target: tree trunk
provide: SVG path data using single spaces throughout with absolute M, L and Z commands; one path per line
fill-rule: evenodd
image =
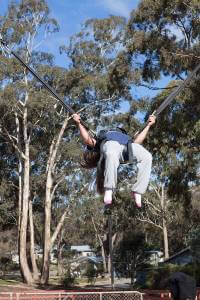
M 101 252 L 103 261 L 103 267 L 104 273 L 107 273 L 108 271 L 107 267 L 106 256 L 104 244 L 104 240 L 105 242 L 107 238 L 107 236 L 104 232 L 103 240 L 102 238 L 98 231 L 96 224 L 93 217 L 92 216 L 92 221 L 95 232 L 101 248 Z
M 134 281 L 136 277 L 136 268 L 137 264 L 136 261 L 137 261 L 136 257 L 136 253 L 134 251 L 133 256 L 131 263 L 131 285 L 134 285 Z
M 41 284 L 46 284 L 48 283 L 49 275 L 49 261 L 50 255 L 51 237 L 50 233 L 51 217 L 51 194 L 52 180 L 53 182 L 51 173 L 48 173 L 46 188 L 46 192 L 45 209 L 45 213 L 44 232 L 44 247 L 43 260 L 43 264 L 41 280 Z
M 168 238 L 168 234 L 167 230 L 166 223 L 165 219 L 163 217 L 163 232 L 164 248 L 164 255 L 165 259 L 168 259 L 169 257 L 169 251 Z
M 103 261 L 103 267 L 104 273 L 107 273 L 108 271 L 106 260 L 106 255 L 104 246 L 104 242 L 102 240 L 100 236 L 99 237 L 100 244 L 101 248 L 101 252 Z M 106 238 L 106 233 L 104 236 L 104 241 Z
M 18 229 L 17 246 L 19 258 L 19 262 L 20 260 L 20 231 L 21 225 L 22 207 L 22 200 L 23 182 L 22 177 L 23 171 L 22 160 L 20 155 L 17 151 L 18 157 L 18 185 L 19 189 L 18 196 Z M 17 140 L 18 150 L 19 148 L 22 152 L 21 146 L 20 135 L 20 130 L 19 119 L 17 113 L 15 113 L 15 119 L 17 136 Z M 23 279 L 24 279 L 23 276 L 22 271 L 21 274 Z M 20 269 L 21 271 L 21 266 Z
M 68 122 L 68 118 L 66 118 L 59 133 L 58 137 L 53 140 L 51 145 L 50 150 L 49 158 L 47 164 L 47 173 L 46 186 L 45 209 L 45 215 L 44 232 L 43 263 L 41 280 L 41 284 L 46 284 L 48 283 L 49 275 L 49 264 L 50 252 L 54 242 L 62 226 L 67 211 L 66 210 L 61 218 L 62 219 L 58 225 L 51 239 L 51 204 L 56 188 L 61 181 L 56 184 L 53 187 L 53 175 L 55 167 L 56 162 L 56 157 L 61 140 L 63 134 Z
M 23 191 L 23 196 L 22 211 L 20 229 L 20 263 L 21 269 L 25 282 L 29 284 L 33 284 L 34 282 L 32 275 L 32 274 L 28 265 L 26 249 L 27 238 L 28 216 L 29 191 L 29 178 L 30 174 L 29 173 L 30 169 L 29 152 L 29 142 L 27 134 L 27 108 L 25 107 L 23 119 L 24 132 L 25 154 L 24 162 Z
M 57 251 L 57 270 L 58 276 L 62 276 L 63 275 L 62 260 L 62 253 L 63 247 L 62 242 L 63 234 L 63 230 L 61 230 L 58 236 Z
M 38 281 L 39 279 L 39 272 L 36 261 L 35 251 L 34 232 L 33 214 L 32 211 L 32 201 L 29 201 L 29 216 L 30 234 L 30 254 L 32 266 L 33 272 L 33 276 L 34 280 Z
M 111 258 L 110 253 L 109 251 L 108 260 L 108 273 L 111 273 Z M 114 245 L 117 235 L 117 233 L 115 233 L 112 237 L 112 249 L 114 249 Z
M 162 221 L 163 234 L 164 250 L 164 255 L 165 259 L 168 259 L 169 257 L 169 249 L 168 238 L 168 234 L 166 222 L 165 216 L 166 208 L 165 198 L 164 189 L 164 185 L 162 185 L 161 203 L 161 205 L 163 214 Z

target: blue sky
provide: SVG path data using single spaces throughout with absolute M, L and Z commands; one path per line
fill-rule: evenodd
M 56 64 L 63 66 L 63 58 L 59 54 L 57 45 L 66 44 L 69 40 L 70 36 L 80 31 L 82 25 L 87 19 L 92 18 L 104 18 L 110 15 L 120 15 L 124 17 L 128 18 L 132 9 L 136 8 L 140 0 L 47 0 L 47 2 L 51 11 L 51 15 L 57 20 L 60 26 L 60 31 L 53 36 L 51 41 L 46 42 L 46 46 L 48 46 L 49 50 L 53 50 L 56 55 Z
M 140 1 L 138 0 L 73 0 L 47 0 L 48 4 L 51 11 L 51 15 L 57 20 L 60 25 L 60 31 L 52 37 L 53 43 L 50 41 L 46 42 L 46 46 L 49 51 L 55 53 L 55 60 L 57 64 L 62 66 L 66 64 L 65 57 L 59 54 L 58 46 L 54 46 L 68 43 L 70 36 L 80 31 L 82 25 L 87 19 L 92 18 L 104 18 L 110 15 L 119 15 L 124 17 L 128 19 L 130 15 L 131 11 L 137 7 Z M 140 88 L 134 87 L 132 90 L 136 99 L 138 95 L 149 96 L 153 96 L 157 94 L 157 91 L 152 91 L 146 88 Z M 169 78 L 161 78 L 163 79 L 156 83 L 156 86 L 163 87 L 169 82 Z M 124 110 L 128 107 L 124 102 Z
M 63 67 L 67 66 L 65 55 L 60 55 L 59 50 L 59 46 L 64 44 L 66 45 L 69 41 L 70 36 L 80 31 L 82 25 L 87 19 L 92 18 L 104 18 L 110 15 L 119 15 L 128 18 L 132 10 L 136 8 L 139 3 L 139 0 L 46 0 L 50 9 L 51 16 L 57 20 L 59 24 L 60 28 L 59 32 L 52 35 L 46 40 L 41 44 L 36 50 L 47 51 L 55 55 L 55 63 L 60 66 Z M 158 91 L 152 91 L 146 88 L 140 88 L 134 87 L 132 91 L 136 99 L 138 95 L 147 96 L 155 96 Z M 1 0 L 0 15 L 4 14 L 10 1 L 11 0 Z M 161 87 L 166 86 L 169 81 L 169 78 L 164 78 L 154 85 Z M 127 106 L 124 103 L 124 109 L 126 110 Z

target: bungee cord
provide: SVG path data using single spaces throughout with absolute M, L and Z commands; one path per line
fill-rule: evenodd
M 167 97 L 160 105 L 152 114 L 153 115 L 156 117 L 168 106 L 181 91 L 186 87 L 197 72 L 200 68 L 200 62 L 194 69 L 192 72 L 190 72 L 188 76 L 180 85 L 173 89 L 173 90 Z M 134 136 L 138 135 L 146 126 L 147 124 L 146 122 L 142 129 L 141 129 L 136 132 Z
M 172 91 L 164 101 L 157 109 L 153 114 L 156 116 L 158 116 L 173 100 L 188 84 L 200 68 L 200 62 L 194 69 L 182 83 Z

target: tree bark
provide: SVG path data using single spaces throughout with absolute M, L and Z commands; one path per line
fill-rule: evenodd
M 29 175 L 30 170 L 29 151 L 29 141 L 27 133 L 27 110 L 26 106 L 24 110 L 23 121 L 24 132 L 25 154 L 24 162 L 23 191 L 23 196 L 22 211 L 20 229 L 20 263 L 21 269 L 25 282 L 29 284 L 33 284 L 34 282 L 32 274 L 28 265 L 26 249 L 27 238 L 28 216 L 29 191 L 29 179 L 30 173 Z M 28 97 L 27 93 L 25 97 Z
M 106 260 L 106 255 L 104 245 L 104 241 L 105 241 L 107 237 L 105 233 L 104 232 L 103 240 L 102 238 L 98 231 L 98 230 L 93 217 L 92 218 L 92 222 L 95 232 L 101 248 L 101 252 L 103 261 L 103 267 L 104 273 L 107 273 L 108 272 Z
M 169 249 L 168 238 L 168 234 L 166 222 L 165 215 L 166 209 L 165 196 L 164 189 L 164 185 L 162 185 L 161 198 L 161 205 L 163 213 L 162 220 L 163 235 L 164 249 L 164 255 L 165 259 L 168 259 L 169 257 Z
M 29 217 L 30 235 L 30 254 L 32 266 L 33 272 L 33 276 L 34 280 L 38 281 L 39 279 L 39 272 L 36 261 L 35 251 L 34 247 L 35 248 L 34 231 L 33 215 L 32 208 L 32 201 L 29 201 Z
M 61 222 L 57 227 L 57 231 L 56 231 L 51 240 L 51 231 L 50 233 L 51 225 L 51 204 L 56 188 L 58 185 L 53 186 L 54 181 L 53 179 L 53 175 L 55 170 L 56 162 L 56 157 L 61 140 L 68 122 L 68 118 L 66 118 L 64 122 L 57 138 L 53 139 L 50 149 L 50 152 L 47 164 L 46 190 L 45 203 L 45 212 L 44 210 L 45 215 L 44 230 L 43 263 L 41 280 L 41 284 L 48 284 L 49 274 L 50 252 L 54 242 L 61 228 L 65 218 L 66 212 L 63 215 L 63 222 Z
M 108 259 L 108 273 L 111 273 L 111 257 L 109 252 Z M 115 233 L 112 237 L 112 249 L 114 249 L 114 245 L 117 235 L 117 233 Z
M 57 272 L 58 276 L 62 276 L 63 275 L 62 260 L 62 253 L 63 247 L 62 243 L 63 235 L 63 230 L 61 230 L 58 236 L 57 249 Z

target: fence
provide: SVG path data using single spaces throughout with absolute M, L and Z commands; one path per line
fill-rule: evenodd
M 139 292 L 135 291 L 114 291 L 110 292 L 71 292 L 73 293 L 67 292 L 68 293 L 60 292 L 47 292 L 43 293 L 39 292 L 33 292 L 27 293 L 29 292 L 14 293 L 10 292 L 0 293 L 0 300 L 143 300 L 143 294 Z

